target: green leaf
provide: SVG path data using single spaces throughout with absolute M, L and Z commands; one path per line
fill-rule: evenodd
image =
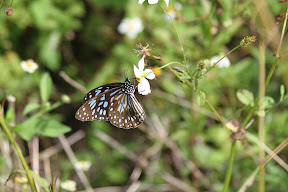
M 41 188 L 42 190 L 40 191 L 45 190 L 43 191 L 48 192 L 50 191 L 49 189 L 50 185 L 49 185 L 48 181 L 41 177 L 36 173 L 32 171 L 30 171 L 31 174 L 33 178 L 36 182 Z
M 199 106 L 203 106 L 205 103 L 206 96 L 204 92 L 200 91 L 198 91 L 197 94 L 197 103 Z
M 274 99 L 272 97 L 266 96 L 264 98 L 264 108 L 267 109 L 272 108 L 275 103 Z
M 285 93 L 285 86 L 282 84 L 280 87 L 280 101 L 283 101 Z
M 17 170 L 15 171 L 13 171 L 9 176 L 5 182 L 4 185 L 6 185 L 6 184 L 9 180 L 13 179 L 19 174 L 21 174 L 21 172 Z
M 12 131 L 16 132 L 21 138 L 27 141 L 32 139 L 37 133 L 37 125 L 39 121 L 39 119 L 34 118 L 30 118 L 21 123 L 16 125 L 13 129 L 12 127 Z
M 50 73 L 44 73 L 42 76 L 40 83 L 40 93 L 41 99 L 43 104 L 47 103 L 50 97 L 52 86 L 52 80 L 50 75 L 48 74 Z
M 240 89 L 242 90 L 238 90 L 236 94 L 237 97 L 244 105 L 249 106 L 249 105 L 253 107 L 254 105 L 254 97 L 253 93 L 248 90 L 244 89 Z
M 67 126 L 62 124 L 55 120 L 45 119 L 41 118 L 41 122 L 39 122 L 38 126 L 39 134 L 44 135 L 42 136 L 53 137 L 57 137 L 70 131 L 71 129 L 71 128 Z
M 23 111 L 23 114 L 24 116 L 33 111 L 40 108 L 40 105 L 36 103 L 30 103 L 26 105 Z
M 11 122 L 15 121 L 15 114 L 14 110 L 10 107 L 9 107 L 6 113 L 6 117 L 5 118 L 8 124 L 13 123 Z
M 36 173 L 30 170 L 30 173 L 33 178 L 36 182 L 41 188 L 41 191 L 49 192 L 50 191 L 49 188 L 50 186 L 48 181 L 41 177 Z M 14 171 L 10 174 L 8 179 L 6 180 L 5 184 L 11 179 L 15 178 L 16 176 L 20 174 L 25 175 L 26 175 L 26 172 L 23 170 L 18 170 Z
M 19 134 L 19 136 L 25 140 L 31 140 L 34 136 L 39 135 L 47 136 L 48 137 L 57 137 L 61 135 L 70 131 L 70 127 L 67 126 L 62 124 L 55 120 L 47 119 L 41 117 L 39 118 L 30 118 L 23 122 L 24 123 L 19 124 L 13 128 L 13 131 Z

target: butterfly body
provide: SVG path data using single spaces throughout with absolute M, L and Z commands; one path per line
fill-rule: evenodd
M 126 129 L 138 127 L 144 120 L 146 116 L 145 110 L 134 95 L 135 91 L 135 88 L 127 77 L 124 83 L 114 83 L 108 84 L 95 88 L 85 95 L 82 106 L 78 109 L 75 115 L 75 118 L 81 121 L 88 121 L 99 120 L 110 121 L 110 123 L 117 127 Z

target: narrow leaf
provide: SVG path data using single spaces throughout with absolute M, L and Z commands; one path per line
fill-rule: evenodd
M 49 192 L 50 191 L 49 188 L 50 185 L 49 185 L 48 181 L 41 177 L 36 173 L 32 171 L 30 171 L 31 174 L 33 178 L 36 182 L 41 188 L 43 190 L 46 192 Z
M 6 114 L 5 118 L 7 122 L 9 124 L 15 121 L 15 113 L 13 109 L 9 107 L 6 113 Z
M 26 105 L 23 111 L 23 114 L 24 116 L 33 111 L 40 108 L 40 105 L 36 103 L 30 103 Z
M 285 93 L 285 86 L 282 84 L 280 87 L 280 101 L 283 101 Z
M 40 93 L 41 99 L 43 104 L 47 103 L 50 97 L 52 86 L 52 80 L 50 75 L 48 74 L 50 73 L 44 73 L 42 76 L 40 83 Z
M 199 106 L 203 106 L 205 103 L 206 96 L 204 92 L 200 91 L 198 91 L 197 94 L 197 103 Z
M 6 185 L 6 184 L 9 180 L 14 179 L 17 175 L 21 173 L 21 171 L 20 173 L 17 169 L 16 171 L 13 171 L 9 176 L 5 182 L 4 185 Z

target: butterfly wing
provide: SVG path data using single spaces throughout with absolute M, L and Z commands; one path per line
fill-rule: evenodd
M 99 95 L 100 94 L 105 92 L 114 88 L 119 87 L 123 85 L 123 83 L 111 83 L 109 84 L 103 85 L 96 88 L 87 93 L 83 99 L 82 104 L 83 104 L 90 99 Z
M 117 127 L 122 128 L 128 129 L 131 128 L 135 128 L 144 121 L 146 114 L 145 116 L 145 111 L 134 95 L 135 94 L 123 94 L 116 97 L 115 96 L 115 100 L 111 105 L 108 114 L 111 125 L 112 124 Z
M 145 111 L 141 104 L 138 101 L 134 94 L 134 87 L 127 78 L 124 83 L 114 83 L 108 84 L 95 88 L 85 95 L 82 106 L 78 109 L 75 115 L 75 118 L 81 121 L 103 120 L 108 121 L 115 126 L 121 128 L 129 129 L 130 128 L 136 128 L 139 124 L 143 123 L 146 116 Z
M 108 87 L 105 88 L 108 89 L 108 90 L 96 95 L 97 96 L 92 97 L 86 101 L 85 102 L 77 111 L 75 115 L 75 118 L 81 121 L 85 121 L 102 120 L 107 121 L 109 120 L 108 115 L 108 110 L 111 104 L 115 97 L 115 93 L 122 92 L 122 84 L 119 86 L 112 88 Z M 96 93 L 98 88 L 96 88 L 88 93 L 85 97 L 91 92 L 92 92 Z

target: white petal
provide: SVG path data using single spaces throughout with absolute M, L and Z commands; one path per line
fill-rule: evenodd
M 139 0 L 138 3 L 142 5 L 145 0 Z
M 118 28 L 117 27 L 119 33 L 123 34 L 127 32 L 128 20 L 127 19 L 123 19 L 119 25 Z
M 222 68 L 229 67 L 231 63 L 230 64 L 230 60 L 226 57 L 224 58 L 216 65 L 220 68 Z M 218 56 L 215 56 L 210 59 L 211 63 L 211 66 L 215 63 L 219 61 L 222 57 Z
M 126 33 L 128 38 L 131 39 L 135 39 L 136 38 L 138 33 L 132 32 L 128 32 Z
M 147 94 L 151 93 L 150 85 L 147 79 L 146 78 L 142 78 L 139 83 L 138 86 L 138 93 L 143 95 L 147 95 Z
M 142 32 L 144 28 L 142 24 L 142 23 L 141 19 L 137 18 L 136 18 L 132 19 L 132 20 L 134 27 L 134 29 L 133 30 L 138 33 Z
M 143 71 L 145 63 L 144 62 L 144 56 L 139 60 L 138 65 L 138 67 L 140 71 Z
M 168 8 L 169 5 L 169 0 L 164 0 L 167 5 Z
M 182 8 L 182 4 L 180 3 L 175 3 L 175 5 L 174 6 L 177 11 L 180 11 Z
M 218 67 L 220 68 L 224 68 L 229 67 L 231 63 L 230 64 L 230 60 L 226 57 L 224 58 L 218 63 Z
M 210 65 L 213 66 L 213 64 L 217 62 L 220 58 L 219 56 L 215 56 L 211 58 L 210 61 L 211 62 Z
M 154 75 L 153 70 L 149 69 L 146 69 L 143 71 L 149 74 L 146 76 L 146 78 L 151 80 L 155 78 L 155 73 Z
M 20 64 L 23 69 L 26 67 L 26 61 L 22 61 Z
M 134 74 L 136 78 L 140 78 L 142 74 L 142 73 L 134 64 L 134 69 L 133 67 L 134 71 Z
M 158 3 L 159 0 L 148 0 L 149 5 L 150 4 L 154 4 Z

